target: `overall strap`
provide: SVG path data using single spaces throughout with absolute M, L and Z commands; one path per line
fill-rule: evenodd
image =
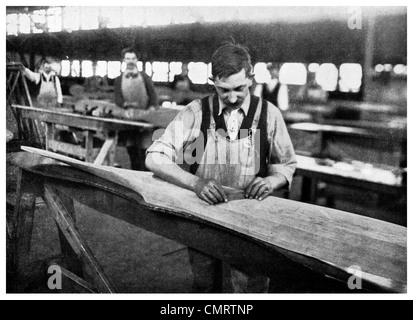
M 270 146 L 268 140 L 267 117 L 268 119 L 268 102 L 264 99 L 262 99 L 262 107 L 260 119 L 257 127 L 259 134 L 255 136 L 255 145 L 258 146 L 259 144 L 259 157 L 260 169 L 257 176 L 262 177 L 266 177 L 268 172 L 268 163 Z M 259 139 L 259 141 L 256 140 Z
M 202 112 L 202 119 L 200 131 L 200 138 L 204 139 L 203 140 L 203 143 L 202 154 L 193 154 L 197 151 L 199 151 L 199 148 L 194 148 L 192 155 L 194 159 L 198 159 L 191 165 L 190 166 L 190 173 L 195 175 L 198 169 L 199 165 L 201 161 L 207 144 L 208 136 L 208 130 L 210 126 L 211 118 L 210 105 L 209 101 L 210 97 L 209 96 L 202 99 L 201 98 Z M 194 144 L 199 143 L 199 141 L 195 141 Z

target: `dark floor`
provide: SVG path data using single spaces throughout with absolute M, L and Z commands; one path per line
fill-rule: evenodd
M 79 230 L 83 233 L 95 255 L 106 273 L 121 293 L 191 293 L 193 278 L 188 259 L 187 247 L 99 213 L 76 202 L 75 204 Z M 46 207 L 42 200 L 38 199 L 36 208 L 35 223 L 31 248 L 31 261 L 40 261 L 60 254 L 60 248 L 57 228 Z M 274 292 L 292 293 L 315 292 L 337 293 L 342 292 L 349 292 L 345 285 L 325 278 L 311 272 L 295 274 L 290 270 L 286 270 L 286 278 L 281 274 L 277 284 L 271 287 Z M 372 214 L 382 211 L 387 215 L 393 216 L 406 214 L 397 210 L 393 212 L 388 208 L 377 208 L 378 199 L 376 195 L 365 195 L 359 202 L 349 190 L 339 190 L 343 195 L 349 193 L 346 197 L 336 202 L 337 208 L 352 212 Z M 26 293 L 52 293 L 46 286 L 47 281 L 44 277 L 45 270 L 39 270 L 39 275 L 34 275 L 32 283 L 26 288 Z M 8 198 L 12 197 L 15 187 L 17 172 L 14 167 L 7 167 L 7 174 Z M 9 294 L 13 292 L 14 279 L 10 264 L 11 249 L 8 244 L 8 271 L 7 286 Z M 119 148 L 118 153 L 119 165 L 125 168 L 129 168 L 129 161 L 125 148 Z M 300 179 L 296 179 L 291 195 L 291 199 L 299 199 Z M 7 213 L 11 215 L 11 206 Z

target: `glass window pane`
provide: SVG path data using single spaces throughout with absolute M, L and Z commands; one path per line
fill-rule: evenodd
M 107 61 L 97 61 L 96 66 L 96 75 L 98 76 L 105 77 L 107 74 L 108 65 Z
M 169 75 L 169 63 L 167 62 L 153 62 L 152 66 L 153 70 L 153 74 L 152 79 L 153 81 L 162 82 L 168 82 L 169 78 L 168 73 Z
M 121 74 L 121 62 L 119 61 L 109 61 L 108 64 L 108 77 L 112 79 L 113 79 L 117 77 Z
M 82 77 L 86 78 L 88 77 L 92 77 L 93 75 L 93 65 L 92 61 L 82 61 L 82 67 L 81 69 Z
M 254 69 L 255 79 L 257 83 L 265 83 L 269 82 L 270 78 L 270 74 L 267 68 L 267 64 L 262 62 L 255 64 Z
M 80 20 L 81 24 L 80 25 L 82 30 L 89 30 L 98 29 L 99 27 L 99 7 L 81 7 L 81 11 L 80 9 L 81 15 Z
M 58 32 L 62 31 L 62 8 L 58 7 L 56 8 L 52 8 L 48 9 L 47 14 L 47 19 L 48 27 L 50 32 Z
M 175 75 L 180 75 L 182 72 L 182 62 L 171 62 L 169 65 L 169 80 L 171 83 L 174 79 Z
M 351 91 L 354 92 L 359 92 L 362 82 L 362 75 L 363 77 L 362 67 L 360 64 L 348 63 L 340 65 L 340 81 L 339 83 L 340 87 L 340 91 L 347 92 Z
M 171 22 L 172 18 L 170 10 L 170 8 L 166 7 L 148 7 L 146 10 L 146 14 L 145 19 L 148 26 L 169 25 Z
M 209 79 L 212 78 L 212 63 L 209 63 L 208 66 L 208 84 L 212 85 L 215 83 L 211 80 Z
M 323 90 L 330 91 L 335 91 L 337 87 L 338 77 L 338 71 L 337 67 L 333 64 L 329 63 L 326 63 L 321 65 L 316 74 L 316 79 L 317 83 L 321 86 Z
M 7 35 L 17 35 L 18 33 L 18 15 L 16 14 L 10 14 L 6 16 L 7 24 Z
M 61 76 L 65 77 L 69 76 L 71 71 L 70 68 L 70 61 L 68 60 L 62 60 L 61 63 Z
M 122 25 L 123 27 L 136 26 L 142 25 L 144 21 L 144 8 L 140 7 L 123 7 L 122 14 Z
M 80 29 L 80 8 L 78 7 L 65 7 L 63 11 L 63 29 L 69 31 L 75 31 Z
M 284 63 L 281 68 L 279 78 L 280 76 L 280 82 L 284 84 L 293 85 L 303 85 L 306 83 L 307 79 L 307 70 L 304 64 L 300 63 Z
M 205 84 L 207 83 L 208 75 L 208 67 L 206 63 L 200 62 L 192 62 L 188 64 L 188 75 L 191 81 L 195 84 Z
M 100 10 L 100 27 L 103 28 L 118 28 L 121 26 L 122 14 L 122 8 L 120 7 L 101 7 Z
M 19 33 L 28 34 L 32 33 L 31 32 L 31 23 L 30 16 L 26 14 L 20 14 L 19 17 Z
M 175 24 L 186 24 L 195 23 L 196 21 L 193 14 L 192 13 L 192 9 L 189 7 L 171 7 L 170 9 L 172 16 L 172 20 L 171 22 Z
M 74 77 L 80 77 L 80 61 L 76 60 L 74 60 L 73 62 L 72 60 L 71 71 L 71 76 Z
M 318 63 L 311 63 L 310 65 L 309 63 L 308 70 L 308 71 L 312 73 L 316 73 L 318 70 L 320 66 Z
M 33 33 L 42 33 L 46 31 L 47 29 L 46 15 L 46 11 L 44 10 L 35 10 L 37 11 L 33 11 L 32 18 L 34 25 L 33 29 Z

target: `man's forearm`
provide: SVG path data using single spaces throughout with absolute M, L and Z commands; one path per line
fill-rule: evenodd
M 185 171 L 178 166 L 178 165 L 171 161 L 171 159 L 165 155 L 160 153 L 149 153 L 146 158 L 146 164 L 147 168 L 161 178 L 171 183 L 192 191 L 195 192 L 195 188 L 198 181 L 199 183 L 200 178 Z
M 284 175 L 277 173 L 273 174 L 273 175 L 266 177 L 266 179 L 271 185 L 274 191 L 278 190 L 285 186 L 288 182 Z

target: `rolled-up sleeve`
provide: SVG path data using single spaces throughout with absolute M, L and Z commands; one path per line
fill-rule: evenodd
M 176 117 L 168 126 L 161 137 L 155 141 L 147 151 L 147 154 L 152 153 L 160 153 L 170 158 L 172 162 L 178 163 L 180 159 L 183 159 L 183 155 L 185 148 L 199 136 L 200 123 L 202 119 L 201 108 L 199 100 L 195 100 L 179 113 Z
M 270 153 L 268 167 L 268 175 L 271 176 L 281 174 L 285 177 L 288 183 L 288 187 L 291 187 L 293 177 L 297 164 L 294 148 L 286 126 L 281 113 L 275 106 L 271 105 L 270 104 L 269 109 L 268 129 L 270 146 Z

